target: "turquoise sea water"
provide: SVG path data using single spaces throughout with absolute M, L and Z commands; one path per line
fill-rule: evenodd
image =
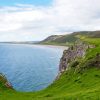
M 59 68 L 59 62 L 62 55 L 63 49 L 61 48 L 45 46 L 34 45 L 30 45 L 14 44 L 0 44 L 0 73 L 3 73 L 7 78 L 14 88 L 15 89 L 19 91 L 27 91 L 25 92 L 31 91 L 35 91 L 43 89 L 52 83 L 55 78 L 56 78 Z

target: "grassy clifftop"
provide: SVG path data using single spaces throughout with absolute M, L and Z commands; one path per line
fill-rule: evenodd
M 78 36 L 80 35 L 83 36 L 90 38 L 100 38 L 100 31 L 83 31 L 81 32 L 76 32 L 66 35 L 54 35 L 50 36 L 44 40 L 39 43 L 42 44 L 46 44 L 59 45 L 73 45 L 73 43 L 77 40 L 81 38 L 77 37 Z
M 72 63 L 68 66 L 68 70 L 64 71 L 61 75 L 58 80 L 55 80 L 53 84 L 52 84 L 47 88 L 41 91 L 37 92 L 22 93 L 22 92 L 15 91 L 6 87 L 2 84 L 6 83 L 2 80 L 0 80 L 0 100 L 100 100 L 100 38 L 95 37 L 93 36 L 91 37 L 78 34 L 76 37 L 77 38 L 89 45 L 92 48 L 87 49 L 85 56 L 81 58 L 77 59 L 77 62 L 79 63 Z

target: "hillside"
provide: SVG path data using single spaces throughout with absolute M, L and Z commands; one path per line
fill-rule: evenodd
M 58 78 L 54 81 L 55 82 L 45 89 L 38 92 L 34 92 L 24 93 L 16 91 L 15 91 L 4 84 L 8 81 L 2 76 L 1 75 L 0 82 L 0 100 L 100 100 L 100 36 L 98 31 L 97 34 L 92 33 L 94 34 L 89 33 L 83 34 L 84 32 L 82 33 L 76 33 L 69 35 L 67 35 L 74 38 L 78 41 L 72 42 L 74 43 L 73 45 L 69 47 L 69 49 L 64 51 L 60 62 L 59 73 Z M 63 36 L 59 37 L 60 38 Z M 68 38 L 67 36 L 65 37 Z M 6 81 L 3 80 L 5 79 Z M 58 39 L 57 37 L 56 39 Z M 68 41 L 67 39 L 66 41 Z M 64 39 L 64 36 L 63 37 Z
M 59 45 L 59 44 L 62 45 L 72 45 L 75 41 L 79 39 L 77 36 L 80 35 L 92 38 L 100 38 L 100 31 L 84 31 L 80 32 L 76 32 L 66 35 L 53 35 L 40 42 L 40 44 L 46 44 Z

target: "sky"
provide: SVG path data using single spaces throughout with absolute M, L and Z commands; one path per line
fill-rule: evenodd
M 48 36 L 56 34 L 66 34 L 77 31 L 91 31 L 100 30 L 100 0 L 0 0 L 0 41 L 36 41 L 41 40 L 47 37 Z
M 51 4 L 52 2 L 52 0 L 0 0 L 0 5 L 3 6 L 13 6 L 17 4 L 27 4 L 25 5 L 29 4 L 32 5 L 30 4 L 37 6 L 47 6 Z

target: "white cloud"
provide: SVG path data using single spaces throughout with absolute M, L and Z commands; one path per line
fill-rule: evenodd
M 54 0 L 51 6 L 45 7 L 42 6 L 38 7 L 32 5 L 28 5 L 18 4 L 12 7 L 4 7 L 0 8 L 0 41 L 5 41 L 22 40 L 37 40 L 42 39 L 47 36 L 53 34 L 62 34 L 65 32 L 69 32 L 87 30 L 99 30 L 100 28 L 100 24 L 99 26 L 100 20 L 100 0 Z

